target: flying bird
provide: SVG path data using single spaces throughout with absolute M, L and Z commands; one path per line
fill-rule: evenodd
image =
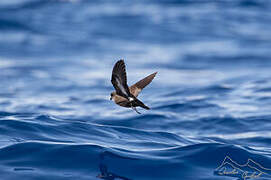
M 124 107 L 131 108 L 140 114 L 141 113 L 137 111 L 136 107 L 140 106 L 141 107 L 148 110 L 151 109 L 137 98 L 137 97 L 144 87 L 146 87 L 153 79 L 156 76 L 157 72 L 154 73 L 144 78 L 133 85 L 129 87 L 128 88 L 127 81 L 126 70 L 124 60 L 120 60 L 118 61 L 117 61 L 113 68 L 112 74 L 111 81 L 114 87 L 115 91 L 111 93 L 110 101 L 111 100 L 112 100 L 117 104 L 120 106 Z

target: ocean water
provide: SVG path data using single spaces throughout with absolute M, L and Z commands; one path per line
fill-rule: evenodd
M 1 0 L 0 7 L 0 180 L 93 180 L 101 178 L 108 179 L 167 180 L 271 179 L 271 1 L 267 0 L 138 0 L 132 1 L 110 0 Z M 139 115 L 130 109 L 119 107 L 109 100 L 113 88 L 110 81 L 112 68 L 115 62 L 122 58 L 126 61 L 129 85 L 158 70 L 157 76 L 150 85 L 143 90 L 139 97 L 151 110 L 137 109 L 143 114 Z

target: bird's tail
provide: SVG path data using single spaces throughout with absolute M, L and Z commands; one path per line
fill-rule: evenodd
M 147 106 L 142 102 L 136 98 L 134 101 L 135 106 L 139 106 L 145 109 L 149 110 L 150 108 Z

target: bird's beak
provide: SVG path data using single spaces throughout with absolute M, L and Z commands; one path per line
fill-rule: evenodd
M 110 97 L 110 100 L 112 100 L 112 97 Z

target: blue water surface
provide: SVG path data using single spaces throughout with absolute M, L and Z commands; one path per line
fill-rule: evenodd
M 113 0 L 0 0 L 0 180 L 94 180 L 103 175 L 104 179 L 167 180 L 271 179 L 271 0 L 137 0 L 131 1 Z M 158 70 L 157 78 L 138 96 L 151 110 L 139 109 L 140 115 L 131 110 L 117 106 L 109 98 L 113 88 L 110 81 L 112 68 L 115 62 L 123 57 L 127 65 L 128 81 L 130 85 L 142 78 Z

